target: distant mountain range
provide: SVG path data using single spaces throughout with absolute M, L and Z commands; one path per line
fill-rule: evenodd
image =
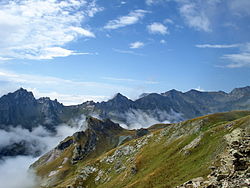
M 105 102 L 96 102 L 90 101 L 77 105 L 69 106 L 65 106 L 56 100 L 51 100 L 47 97 L 43 98 L 35 99 L 32 93 L 22 88 L 12 93 L 5 95 L 0 98 L 0 128 L 4 129 L 8 129 L 9 126 L 20 126 L 29 130 L 40 125 L 48 129 L 53 131 L 58 124 L 67 123 L 73 118 L 77 118 L 84 114 L 86 116 L 96 116 L 102 119 L 109 118 L 117 122 L 127 124 L 129 128 L 133 122 L 129 121 L 129 116 L 133 115 L 135 119 L 137 115 L 142 113 L 160 122 L 168 121 L 173 122 L 179 121 L 217 112 L 222 112 L 236 110 L 250 110 L 250 86 L 241 88 L 237 88 L 228 93 L 222 91 L 214 92 L 203 92 L 195 90 L 191 90 L 187 92 L 182 92 L 175 90 L 171 90 L 161 94 L 155 93 L 142 94 L 140 98 L 135 101 L 131 100 L 119 93 L 115 95 L 115 97 Z

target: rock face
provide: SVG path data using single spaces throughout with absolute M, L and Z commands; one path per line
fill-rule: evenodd
M 32 92 L 28 92 L 27 90 L 21 88 L 15 92 L 4 96 L 0 98 L 0 127 L 8 130 L 8 126 L 22 126 L 22 127 L 30 130 L 38 125 L 42 125 L 51 130 L 60 122 L 58 115 L 62 112 L 63 105 L 56 101 L 52 101 L 48 98 L 43 98 L 36 100 L 33 95 Z
M 16 126 L 20 125 L 24 128 L 31 129 L 39 125 L 45 126 L 48 129 L 53 130 L 55 126 L 61 123 L 65 123 L 72 118 L 80 116 L 82 114 L 88 115 L 95 114 L 99 115 L 103 119 L 108 118 L 118 120 L 124 123 L 128 123 L 126 115 L 127 112 L 139 111 L 147 114 L 159 121 L 176 121 L 188 119 L 212 113 L 236 110 L 250 110 L 250 86 L 242 88 L 235 88 L 231 93 L 226 93 L 221 91 L 217 92 L 203 92 L 192 90 L 184 93 L 176 90 L 171 90 L 162 94 L 152 93 L 146 94 L 137 100 L 133 101 L 124 96 L 119 93 L 113 98 L 106 102 L 96 103 L 92 101 L 89 101 L 79 105 L 71 106 L 64 106 L 55 100 L 53 101 L 48 98 L 35 99 L 32 93 L 22 88 L 13 93 L 10 93 L 0 98 L 0 128 L 5 128 L 9 126 Z
M 109 120 L 102 121 L 91 117 L 87 118 L 89 128 L 85 131 L 78 132 L 63 141 L 53 150 L 39 159 L 32 167 L 41 178 L 41 187 L 46 188 L 60 188 L 69 187 L 73 188 L 88 187 L 108 188 L 139 187 L 145 188 L 150 187 L 208 188 L 219 187 L 229 188 L 234 187 L 250 187 L 249 165 L 250 153 L 250 111 L 238 111 L 236 112 L 221 113 L 201 117 L 174 124 L 156 127 L 155 125 L 153 129 L 143 129 L 135 131 L 130 131 L 122 129 L 119 125 Z M 130 137 L 125 143 L 121 143 L 121 138 Z

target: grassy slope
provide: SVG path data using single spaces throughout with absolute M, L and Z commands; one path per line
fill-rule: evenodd
M 209 167 L 219 153 L 222 152 L 226 145 L 223 141 L 223 136 L 239 126 L 245 127 L 246 126 L 250 126 L 249 122 L 250 116 L 235 121 L 235 124 L 230 128 L 225 128 L 226 125 L 230 125 L 230 121 L 249 115 L 249 112 L 231 112 L 229 113 L 223 113 L 206 116 L 184 122 L 182 126 L 186 128 L 192 123 L 194 124 L 190 126 L 197 126 L 194 122 L 205 118 L 205 123 L 201 126 L 201 130 L 195 133 L 178 138 L 172 142 L 166 144 L 168 141 L 168 136 L 162 138 L 159 142 L 155 142 L 160 133 L 156 133 L 152 140 L 136 157 L 136 165 L 138 169 L 138 174 L 129 177 L 122 182 L 117 179 L 112 182 L 112 181 L 106 185 L 101 185 L 98 187 L 111 187 L 116 184 L 116 187 L 133 187 L 137 188 L 144 187 L 174 187 L 181 184 L 186 181 L 193 178 L 202 176 L 205 177 L 209 174 Z M 191 149 L 189 155 L 184 155 L 181 149 L 202 133 L 203 135 L 200 144 L 195 148 Z M 170 132 L 175 130 L 169 130 Z
M 164 128 L 159 130 L 154 130 L 152 137 L 148 138 L 148 143 L 135 153 L 128 156 L 123 156 L 119 159 L 125 165 L 126 169 L 119 173 L 115 172 L 114 168 L 114 164 L 101 163 L 100 160 L 101 159 L 108 155 L 112 155 L 116 149 L 114 149 L 103 155 L 97 158 L 81 162 L 71 169 L 82 169 L 86 164 L 94 166 L 106 172 L 110 169 L 113 169 L 107 173 L 111 180 L 104 183 L 95 184 L 94 180 L 98 173 L 96 172 L 90 175 L 84 183 L 84 186 L 105 188 L 114 187 L 140 188 L 159 187 L 174 187 L 183 183 L 184 182 L 196 177 L 206 177 L 209 173 L 209 166 L 216 160 L 216 156 L 223 151 L 226 145 L 222 137 L 238 127 L 249 127 L 250 123 L 250 111 L 234 111 L 236 112 L 220 113 L 201 117 L 173 125 L 168 125 Z M 74 182 L 74 178 L 78 171 L 76 170 L 66 177 L 58 187 L 64 187 L 70 183 Z M 197 146 L 188 150 L 185 155 L 182 149 L 199 136 L 201 136 L 201 140 Z M 140 138 L 128 142 L 123 145 L 135 146 L 139 140 L 145 138 Z M 131 174 L 131 167 L 136 165 L 137 173 Z

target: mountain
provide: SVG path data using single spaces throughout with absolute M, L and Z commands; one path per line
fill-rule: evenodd
M 38 99 L 35 99 L 32 93 L 22 88 L 12 93 L 5 95 L 0 98 L 0 128 L 8 128 L 8 126 L 21 126 L 30 130 L 36 126 L 41 125 L 52 131 L 56 126 L 62 123 L 67 123 L 70 119 L 78 117 L 83 114 L 87 116 L 93 114 L 102 118 L 110 118 L 129 125 L 129 121 L 127 120 L 126 113 L 137 111 L 145 113 L 158 121 L 165 121 L 167 120 L 173 122 L 192 118 L 212 113 L 236 110 L 250 110 L 250 86 L 242 88 L 237 88 L 229 93 L 226 93 L 222 91 L 216 92 L 203 92 L 195 90 L 191 90 L 185 93 L 175 90 L 171 90 L 167 92 L 159 94 L 155 93 L 150 93 L 144 94 L 137 100 L 131 100 L 119 93 L 117 94 L 111 99 L 105 102 L 97 102 L 89 101 L 79 105 L 65 106 L 56 100 L 51 100 L 47 97 Z M 174 115 L 172 114 L 179 114 L 178 118 L 174 119 L 169 117 Z
M 88 129 L 85 131 L 78 132 L 62 141 L 57 147 L 43 156 L 30 167 L 36 173 L 39 178 L 40 187 L 47 188 L 60 188 L 65 187 L 69 188 L 84 187 L 110 188 L 113 187 L 120 188 L 124 187 L 137 188 L 160 187 L 177 187 L 181 188 L 196 187 L 249 187 L 249 171 L 250 149 L 249 145 L 250 139 L 250 111 L 232 111 L 234 112 L 221 113 L 204 116 L 174 124 L 161 124 L 155 125 L 147 129 L 143 129 L 135 131 L 126 130 L 109 120 L 99 120 L 91 117 L 87 118 L 88 125 Z
M 88 101 L 78 105 L 65 106 L 56 100 L 51 100 L 47 97 L 35 99 L 32 93 L 22 88 L 12 93 L 5 95 L 0 98 L 0 130 L 11 132 L 13 127 L 21 127 L 30 131 L 40 126 L 55 134 L 57 129 L 60 125 L 65 124 L 71 127 L 78 126 L 84 120 L 86 116 L 90 116 L 97 117 L 101 119 L 111 119 L 116 122 L 129 129 L 136 129 L 149 126 L 156 123 L 165 122 L 174 123 L 204 115 L 235 110 L 250 110 L 250 87 L 237 88 L 228 93 L 222 91 L 214 92 L 203 92 L 195 90 L 191 90 L 187 92 L 182 92 L 175 90 L 171 90 L 161 94 L 155 93 L 150 93 L 144 94 L 138 99 L 133 101 L 119 93 L 109 100 L 104 102 L 98 102 Z M 22 139 L 11 141 L 6 144 L 0 146 L 0 159 L 4 156 L 29 155 L 38 156 L 42 153 L 38 150 L 32 150 L 28 149 L 41 141 L 32 138 L 29 142 L 24 136 Z
M 42 125 L 52 130 L 60 121 L 58 114 L 62 113 L 63 105 L 55 100 L 53 101 L 48 98 L 41 98 L 37 100 L 34 97 L 32 93 L 22 88 L 12 93 L 10 93 L 1 97 L 0 100 L 0 127 L 7 130 L 9 125 L 16 126 L 20 125 L 24 128 L 31 130 L 33 128 L 39 126 L 37 125 Z

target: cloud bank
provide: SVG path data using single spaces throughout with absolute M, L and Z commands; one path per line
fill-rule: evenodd
M 28 172 L 28 168 L 30 164 L 32 164 L 35 160 L 35 159 L 31 157 L 21 156 L 17 156 L 19 157 L 9 158 L 3 161 L 0 161 L 0 172 L 1 176 L 0 177 L 1 187 L 6 188 L 34 188 L 36 185 L 36 179 L 35 175 L 31 172 Z
M 134 109 L 128 111 L 123 114 L 112 114 L 114 115 L 125 120 L 126 122 L 127 123 L 122 123 L 113 119 L 111 119 L 115 122 L 119 123 L 123 128 L 128 129 L 134 129 L 147 128 L 155 124 L 164 123 L 171 123 L 178 122 L 182 120 L 183 120 L 182 115 L 182 114 L 173 111 L 169 112 L 158 110 L 151 111 L 150 109 L 149 111 L 135 110 Z
M 31 154 L 28 156 L 21 156 L 11 157 L 0 159 L 0 177 L 1 187 L 8 188 L 33 188 L 36 186 L 36 182 L 39 181 L 32 171 L 28 170 L 30 165 L 38 159 L 31 155 L 38 151 L 43 154 L 56 146 L 61 141 L 68 136 L 70 136 L 77 131 L 86 129 L 85 116 L 81 116 L 73 119 L 69 123 L 69 125 L 65 125 L 63 124 L 57 127 L 56 134 L 52 134 L 42 127 L 40 126 L 30 131 L 19 127 L 15 128 L 11 128 L 8 130 L 0 130 L 0 149 L 5 146 L 24 141 L 29 144 L 25 145 Z

